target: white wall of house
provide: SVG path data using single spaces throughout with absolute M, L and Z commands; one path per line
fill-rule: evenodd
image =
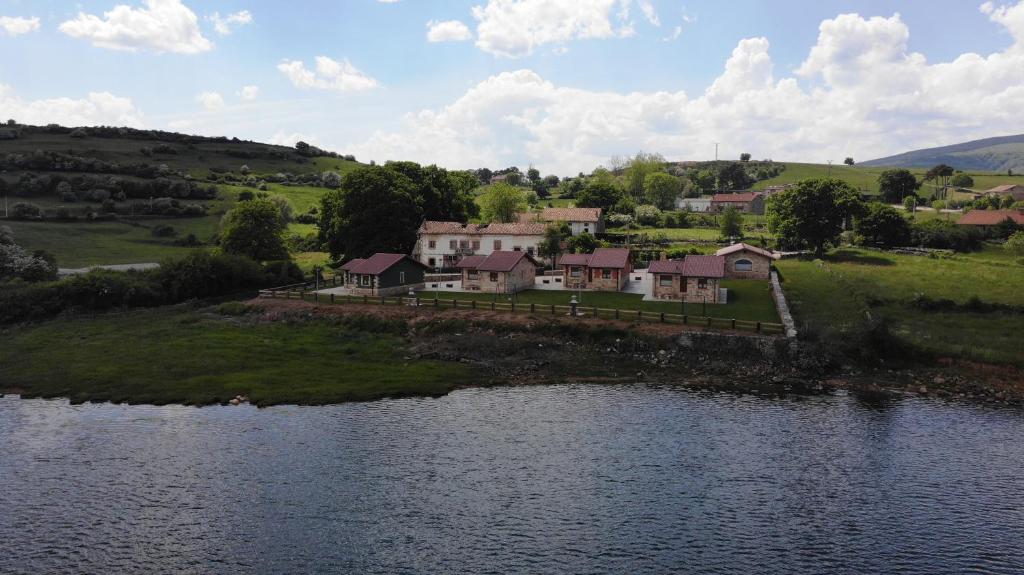
M 573 236 L 577 236 L 584 232 L 592 234 L 600 233 L 604 233 L 604 226 L 603 221 L 593 222 L 568 221 L 567 223 Z
M 442 267 L 442 268 L 453 267 L 458 260 L 467 255 L 488 255 L 495 251 L 501 250 L 512 251 L 516 250 L 530 253 L 539 259 L 537 255 L 539 246 L 543 239 L 543 235 L 455 234 L 422 234 L 419 239 L 414 255 L 417 260 L 433 268 Z M 456 247 L 452 247 L 453 240 Z
M 684 210 L 688 209 L 692 212 L 706 212 L 710 211 L 711 205 L 711 198 L 680 198 L 676 200 L 676 205 L 677 209 Z

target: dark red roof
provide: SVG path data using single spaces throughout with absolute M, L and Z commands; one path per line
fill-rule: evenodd
M 355 274 L 378 275 L 389 269 L 404 259 L 413 263 L 426 269 L 430 269 L 429 267 L 403 254 L 383 253 L 376 253 L 348 271 Z
M 350 271 L 357 266 L 366 260 L 361 258 L 356 258 L 349 261 L 342 265 L 340 269 L 346 271 Z
M 682 268 L 682 274 L 688 277 L 697 277 L 720 278 L 725 276 L 725 258 L 722 256 L 700 255 L 690 255 L 685 258 Z
M 485 260 L 487 256 L 483 255 L 471 255 L 463 258 L 458 262 L 456 267 L 461 269 L 466 268 L 471 269 L 476 268 L 479 264 Z
M 712 199 L 713 202 L 722 203 L 728 203 L 732 202 L 739 203 L 746 203 L 752 201 L 761 194 L 754 192 L 749 193 L 737 193 L 715 194 Z
M 647 270 L 651 273 L 676 274 L 683 274 L 684 260 L 658 260 L 650 263 Z
M 525 257 L 536 266 L 537 262 L 525 252 L 521 251 L 494 251 L 483 260 L 477 267 L 478 271 L 499 272 L 507 272 L 513 270 Z
M 586 266 L 588 263 L 590 258 L 590 254 L 563 254 L 558 262 L 558 265 L 579 265 Z
M 1024 225 L 1024 211 L 1018 210 L 973 210 L 963 215 L 957 223 L 963 225 L 996 225 L 1008 219 L 1010 219 L 1019 225 Z
M 599 248 L 594 250 L 587 265 L 593 268 L 627 268 L 630 255 L 630 250 L 625 248 Z

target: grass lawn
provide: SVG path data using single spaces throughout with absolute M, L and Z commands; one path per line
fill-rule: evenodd
M 326 252 L 300 252 L 292 254 L 295 263 L 306 273 L 311 273 L 314 266 L 325 266 L 330 260 L 330 255 Z
M 870 314 L 893 320 L 898 333 L 908 340 L 933 353 L 1001 363 L 1020 363 L 1024 338 L 1019 330 L 1021 315 L 1002 313 L 948 312 L 927 312 L 908 306 L 908 302 L 919 292 L 933 298 L 950 299 L 962 303 L 973 297 L 989 302 L 1021 306 L 1024 302 L 1024 293 L 1018 288 L 1024 281 L 1024 268 L 998 248 L 988 248 L 982 252 L 943 258 L 903 256 L 858 249 L 835 250 L 823 261 L 787 259 L 776 263 L 782 274 L 787 295 L 798 322 L 817 326 L 821 329 L 845 331 Z
M 890 168 L 880 167 L 848 166 L 841 164 L 834 164 L 830 167 L 826 164 L 818 164 L 783 162 L 787 168 L 777 177 L 756 183 L 752 188 L 759 190 L 771 185 L 790 183 L 796 183 L 805 179 L 826 177 L 830 172 L 832 177 L 842 179 L 856 188 L 873 193 L 877 192 L 879 174 Z M 1024 184 L 1024 175 L 1008 176 L 1004 173 L 966 171 L 974 179 L 974 189 L 985 190 L 1004 184 Z M 911 168 L 910 170 L 918 180 L 922 180 L 927 170 L 923 168 Z M 934 191 L 931 185 L 926 184 L 919 192 L 930 197 Z
M 715 241 L 721 238 L 720 231 L 716 228 L 649 228 L 635 228 L 628 230 L 628 234 L 635 237 L 642 233 L 647 235 L 650 238 L 654 238 L 660 234 L 670 240 L 698 240 Z M 608 234 L 625 236 L 627 231 L 620 228 L 615 228 L 606 230 Z
M 775 323 L 779 321 L 767 282 L 748 280 L 723 281 L 723 286 L 729 289 L 730 302 L 726 304 L 707 304 L 706 315 L 711 317 Z M 604 309 L 641 310 L 646 312 L 680 314 L 684 313 L 681 302 L 659 302 L 643 301 L 641 295 L 615 292 L 597 292 L 583 291 L 581 305 L 588 307 L 596 306 Z M 528 290 L 517 294 L 517 303 L 545 305 L 568 305 L 571 297 L 579 293 L 571 290 Z M 495 294 L 450 292 L 440 291 L 438 297 L 442 299 L 472 300 L 484 302 L 495 301 Z M 685 315 L 705 316 L 704 305 L 687 303 L 685 307 Z M 422 298 L 433 298 L 435 293 L 432 289 L 420 292 Z M 498 302 L 508 302 L 509 295 L 498 295 Z
M 296 326 L 283 323 L 261 323 L 195 311 L 166 308 L 90 318 L 55 320 L 32 326 L 21 326 L 6 330 L 0 352 L 0 380 L 4 387 L 24 389 L 28 395 L 114 402 L 206 404 L 224 402 L 241 393 L 259 406 L 280 403 L 319 404 L 414 394 L 440 395 L 469 380 L 471 371 L 462 364 L 403 359 L 405 341 L 398 337 L 319 320 Z

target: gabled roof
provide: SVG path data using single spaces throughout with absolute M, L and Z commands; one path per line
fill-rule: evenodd
M 957 223 L 961 225 L 996 225 L 1008 219 L 1010 219 L 1019 225 L 1024 225 L 1024 211 L 1020 210 L 973 210 L 963 215 Z
M 779 259 L 778 255 L 764 249 L 746 244 L 741 242 L 718 250 L 715 255 L 722 256 L 741 251 L 746 251 L 773 259 Z
M 719 278 L 724 277 L 725 273 L 725 258 L 721 256 L 699 255 L 688 255 L 683 262 L 682 275 L 689 277 L 696 277 Z
M 546 224 L 537 222 L 517 223 L 468 224 L 457 222 L 424 221 L 417 232 L 421 234 L 477 235 L 544 235 L 547 228 Z
M 1024 189 L 1024 186 L 1017 184 L 1004 184 L 992 188 L 986 191 L 986 193 L 1006 193 L 1014 191 L 1018 189 Z
M 630 250 L 625 248 L 596 248 L 591 256 L 587 266 L 595 268 L 624 268 L 628 266 L 630 255 Z
M 713 202 L 720 203 L 745 203 L 750 202 L 761 195 L 759 192 L 750 192 L 748 193 L 733 193 L 715 194 L 712 199 Z
M 365 259 L 361 258 L 356 258 L 347 262 L 340 267 L 341 270 L 347 271 L 351 271 L 351 270 L 365 261 Z
M 590 254 L 564 254 L 559 258 L 558 265 L 578 265 L 587 266 L 591 256 Z
M 571 208 L 544 208 L 541 214 L 541 219 L 545 221 L 554 222 L 566 221 L 567 222 L 596 222 L 600 221 L 602 213 L 602 208 L 581 208 L 573 207 Z
M 491 272 L 507 272 L 512 270 L 525 258 L 535 266 L 539 263 L 525 251 L 495 251 L 489 255 L 480 263 L 476 267 L 477 270 Z
M 684 260 L 657 260 L 651 262 L 648 267 L 648 272 L 651 273 L 674 274 L 683 274 Z
M 479 264 L 485 260 L 487 256 L 483 255 L 471 255 L 463 258 L 457 263 L 456 267 L 462 269 L 472 269 L 476 268 Z
M 541 219 L 541 214 L 534 212 L 516 212 L 517 223 L 530 223 L 539 222 Z
M 382 253 L 377 253 L 372 256 L 362 261 L 357 265 L 347 271 L 355 274 L 378 275 L 389 269 L 403 260 L 407 260 L 412 263 L 429 270 L 430 268 L 424 264 L 404 254 Z

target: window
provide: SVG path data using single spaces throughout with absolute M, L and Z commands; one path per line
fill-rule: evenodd
M 685 293 L 686 291 L 687 293 L 688 285 L 688 279 L 685 277 L 681 277 L 681 292 Z
M 500 275 L 496 272 L 490 272 L 489 276 L 491 282 L 497 282 Z
M 520 252 L 518 251 L 522 251 L 522 247 L 520 246 L 514 246 L 513 249 L 513 251 Z
M 432 268 L 436 268 L 436 258 L 432 257 L 428 259 L 428 265 Z
M 738 272 L 747 272 L 752 271 L 753 266 L 751 261 L 746 259 L 737 260 L 734 264 L 734 269 Z
M 708 280 L 705 278 L 701 278 L 699 279 L 698 280 L 698 289 L 706 289 L 708 284 Z
M 460 248 L 463 249 L 468 249 L 470 244 L 468 240 L 461 240 L 460 243 Z
M 479 275 L 478 271 L 474 270 L 467 270 L 467 278 L 470 280 L 477 280 L 479 279 Z
M 602 271 L 602 279 L 611 279 L 612 275 L 612 270 L 607 268 L 603 268 Z
M 370 286 L 371 284 L 371 276 L 369 275 L 362 275 L 361 278 L 361 282 L 363 286 Z
M 527 253 L 531 256 L 535 255 L 534 254 L 534 248 L 533 246 L 529 246 L 528 248 L 527 246 Z
M 579 267 L 571 267 L 570 270 L 570 276 L 574 278 L 578 278 L 581 277 L 581 268 Z
M 672 287 L 673 283 L 673 276 L 669 275 L 661 275 L 659 278 L 659 286 L 664 287 Z
M 478 240 L 473 240 L 472 243 L 472 249 L 475 250 L 479 250 L 480 248 L 480 241 Z
M 436 241 L 434 240 L 429 240 L 428 243 L 428 248 L 431 249 L 436 249 Z
M 449 247 L 452 251 L 453 250 L 457 249 L 457 240 L 453 239 L 449 241 Z
M 406 275 L 404 271 L 399 273 L 399 283 L 403 285 L 406 283 Z
M 493 245 L 493 249 L 496 251 L 500 251 L 502 248 L 502 244 L 501 240 L 494 240 Z

